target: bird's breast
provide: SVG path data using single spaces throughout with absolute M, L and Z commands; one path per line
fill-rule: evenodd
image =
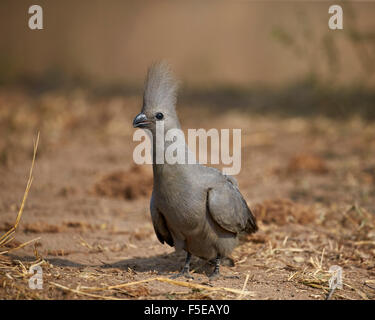
M 161 213 L 162 212 L 171 228 L 178 228 L 193 229 L 200 225 L 205 216 L 205 210 L 206 206 L 205 199 L 198 190 L 194 190 L 195 192 L 187 185 L 183 186 L 179 184 L 173 186 L 160 184 L 159 188 L 154 188 L 156 204 Z

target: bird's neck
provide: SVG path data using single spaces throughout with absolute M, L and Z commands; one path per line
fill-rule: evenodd
M 157 178 L 162 176 L 165 171 L 173 172 L 177 172 L 186 169 L 186 164 L 190 163 L 191 159 L 196 156 L 194 156 L 188 146 L 185 139 L 184 135 L 179 135 L 173 142 L 165 135 L 157 138 L 154 134 L 152 139 L 153 145 L 152 151 L 153 169 L 154 177 Z

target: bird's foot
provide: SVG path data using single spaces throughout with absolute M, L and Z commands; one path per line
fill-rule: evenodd
M 213 272 L 209 277 L 209 281 L 213 281 L 218 279 L 219 277 L 220 279 L 220 272 L 218 270 L 214 270 Z
M 184 277 L 188 279 L 194 279 L 194 277 L 190 274 L 189 270 L 184 268 L 182 271 L 177 274 L 170 277 L 171 279 L 175 279 L 180 277 Z
M 209 281 L 213 281 L 219 279 L 219 278 L 224 279 L 240 279 L 240 277 L 236 275 L 229 276 L 225 275 L 223 275 L 218 271 L 214 271 L 209 277 Z
M 236 275 L 231 275 L 233 276 L 223 276 L 225 280 L 226 279 L 240 279 L 240 277 Z

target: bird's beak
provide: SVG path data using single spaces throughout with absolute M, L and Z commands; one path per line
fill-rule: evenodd
M 134 118 L 133 123 L 133 127 L 136 128 L 146 128 L 152 123 L 151 121 L 147 119 L 146 115 L 144 113 L 140 113 Z

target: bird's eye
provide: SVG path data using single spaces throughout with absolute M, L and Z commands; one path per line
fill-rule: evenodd
M 159 113 L 156 113 L 155 117 L 156 115 L 156 119 L 161 120 L 163 119 L 164 115 L 162 113 L 158 112 Z

